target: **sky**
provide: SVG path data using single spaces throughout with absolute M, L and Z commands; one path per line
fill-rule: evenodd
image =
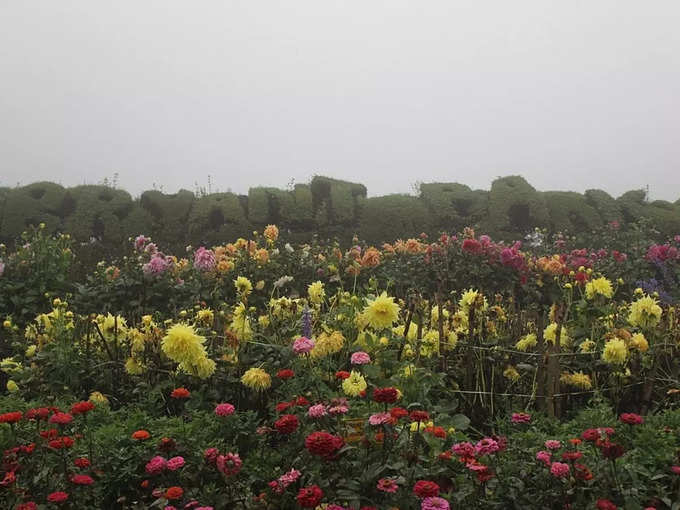
M 292 0 L 195 1 L 163 0 L 5 0 L 0 3 L 0 185 L 12 186 L 46 179 L 68 185 L 95 184 L 118 175 L 117 185 L 135 195 L 153 187 L 168 192 L 199 187 L 241 193 L 256 185 L 285 187 L 291 182 L 304 183 L 317 173 L 366 184 L 370 196 L 412 192 L 416 182 L 460 182 L 484 190 L 499 176 L 521 174 L 538 190 L 604 189 L 613 195 L 649 186 L 651 199 L 680 199 L 680 4 L 677 0 L 571 0 L 460 1 L 450 0 Z

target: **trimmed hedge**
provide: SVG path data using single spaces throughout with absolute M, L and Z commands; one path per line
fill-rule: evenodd
M 584 232 L 593 230 L 603 225 L 603 221 L 597 210 L 588 204 L 586 198 L 579 193 L 571 192 L 550 191 L 543 193 L 546 205 L 548 209 L 550 221 L 550 230 L 555 231 Z
M 502 237 L 506 237 L 526 233 L 536 227 L 547 227 L 549 223 L 549 214 L 543 194 L 538 192 L 521 176 L 509 176 L 494 180 L 489 193 L 488 214 L 485 226 L 487 231 Z
M 396 194 L 365 199 L 361 203 L 361 217 L 359 231 L 359 237 L 375 244 L 383 242 L 391 242 L 399 238 L 405 239 L 418 236 L 421 232 L 431 232 L 432 228 L 429 210 L 423 201 L 416 197 L 400 194 Z
M 246 237 L 252 229 L 245 215 L 238 196 L 233 193 L 215 193 L 198 198 L 193 205 L 188 219 L 189 241 L 193 246 L 206 245 L 211 246 L 234 240 L 239 237 Z

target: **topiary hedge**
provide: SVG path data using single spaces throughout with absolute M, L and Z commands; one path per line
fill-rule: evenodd
M 603 221 L 597 210 L 588 204 L 585 197 L 579 193 L 571 192 L 550 191 L 542 193 L 549 213 L 549 226 L 552 231 L 587 232 L 602 226 Z
M 521 176 L 509 176 L 494 180 L 489 193 L 488 208 L 488 215 L 484 225 L 488 231 L 502 237 L 515 237 L 531 230 L 536 227 L 548 227 L 550 218 L 548 210 L 543 195 L 537 191 Z
M 391 242 L 399 238 L 404 239 L 417 236 L 423 232 L 431 232 L 433 228 L 429 211 L 424 201 L 416 197 L 400 194 L 364 199 L 361 204 L 361 215 L 359 229 L 359 237 L 370 243 L 377 244 L 384 242 Z

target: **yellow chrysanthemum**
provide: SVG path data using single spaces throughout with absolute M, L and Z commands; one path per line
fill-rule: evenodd
M 578 371 L 580 372 L 570 373 L 566 372 L 561 375 L 560 380 L 563 384 L 585 390 L 588 390 L 592 388 L 592 383 L 590 377 L 582 372 Z
M 537 343 L 537 337 L 535 333 L 529 333 L 523 337 L 517 342 L 515 347 L 519 350 L 524 352 L 528 350 L 529 348 L 533 348 Z
M 546 342 L 555 343 L 557 334 L 558 323 L 550 323 L 544 330 L 544 338 Z M 568 332 L 563 325 L 560 332 L 560 345 L 563 347 L 569 346 L 571 342 L 571 338 L 569 337 Z
M 243 303 L 239 303 L 234 309 L 232 320 L 230 327 L 231 331 L 235 334 L 240 341 L 248 341 L 252 339 L 253 333 L 249 319 L 247 315 L 245 306 Z
M 95 404 L 108 404 L 109 402 L 108 398 L 98 391 L 94 391 L 90 394 L 89 399 L 89 401 Z
M 246 386 L 254 390 L 261 391 L 268 389 L 271 385 L 271 376 L 264 370 L 254 366 L 246 371 L 241 378 L 241 382 Z
M 513 382 L 517 382 L 520 378 L 520 374 L 519 373 L 514 366 L 509 366 L 503 371 L 503 376 Z
M 127 324 L 125 319 L 120 316 L 114 316 L 110 313 L 105 316 L 99 315 L 96 320 L 103 335 L 108 339 L 112 339 L 116 337 L 120 340 L 127 334 Z
M 166 332 L 166 336 L 163 337 L 161 347 L 163 351 L 169 358 L 178 363 L 192 364 L 197 360 L 206 356 L 206 352 L 204 346 L 205 338 L 196 334 L 192 326 L 182 323 L 178 323 L 173 326 Z
M 408 331 L 407 340 L 412 341 L 416 340 L 417 334 L 417 327 L 415 324 L 411 323 Z M 391 329 L 393 334 L 399 337 L 404 337 L 404 333 L 405 325 L 400 325 Z
M 459 306 L 463 312 L 468 313 L 471 306 L 475 303 L 476 310 L 486 310 L 487 306 L 488 306 L 486 298 L 478 291 L 473 289 L 469 289 L 463 293 L 459 302 Z
M 373 300 L 369 300 L 367 306 L 363 309 L 363 314 L 371 327 L 378 330 L 392 327 L 393 323 L 397 321 L 400 308 L 399 305 L 394 302 L 394 298 L 388 296 L 385 292 Z
M 592 280 L 587 283 L 585 289 L 587 299 L 592 300 L 596 295 L 600 295 L 607 298 L 611 298 L 613 294 L 613 290 L 611 282 L 605 277 L 600 277 Z
M 579 350 L 582 352 L 592 352 L 596 346 L 595 342 L 589 339 L 585 339 L 584 341 L 579 344 Z
M 144 373 L 145 369 L 143 365 L 139 361 L 132 357 L 129 357 L 125 364 L 125 369 L 128 374 L 133 375 L 138 375 Z
M 334 354 L 338 352 L 344 347 L 345 339 L 341 332 L 337 331 L 334 331 L 329 334 L 325 332 L 321 333 L 316 339 L 314 347 L 310 352 L 310 356 L 313 358 L 320 358 Z
M 197 321 L 207 326 L 212 325 L 214 320 L 214 312 L 210 308 L 206 308 L 198 311 L 196 315 Z
M 628 321 L 631 325 L 643 328 L 647 328 L 655 326 L 660 321 L 662 313 L 662 309 L 658 304 L 657 300 L 649 296 L 645 296 L 640 298 L 631 304 L 631 309 L 628 317 Z
M 641 352 L 646 352 L 649 348 L 648 342 L 645 337 L 642 333 L 634 333 L 629 343 L 632 348 L 636 349 Z
M 239 276 L 234 282 L 235 287 L 239 295 L 244 296 L 248 296 L 252 291 L 253 286 L 251 282 L 247 277 Z
M 34 344 L 32 344 L 26 349 L 25 354 L 25 356 L 28 358 L 32 357 L 35 355 L 37 348 L 38 347 Z
M 312 282 L 308 287 L 308 296 L 311 303 L 315 304 L 319 304 L 324 300 L 325 296 L 324 284 L 320 281 Z
M 454 314 L 452 321 L 454 329 L 457 333 L 462 334 L 467 334 L 469 331 L 469 320 L 468 313 L 461 310 Z
M 351 376 L 343 380 L 342 387 L 346 395 L 355 397 L 360 395 L 367 388 L 367 384 L 363 376 L 359 373 L 355 371 L 351 371 L 350 375 Z
M 606 362 L 612 364 L 622 364 L 627 360 L 628 351 L 624 340 L 615 337 L 606 342 L 602 355 L 602 359 Z
M 182 371 L 190 375 L 203 379 L 209 378 L 215 372 L 216 364 L 214 361 L 206 356 L 196 359 L 193 364 L 180 364 L 178 368 Z

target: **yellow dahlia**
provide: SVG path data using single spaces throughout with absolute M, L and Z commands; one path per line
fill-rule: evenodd
M 645 337 L 642 333 L 634 333 L 629 343 L 631 347 L 636 349 L 641 352 L 646 352 L 649 348 L 648 342 Z
M 342 387 L 346 395 L 355 397 L 360 395 L 367 388 L 367 384 L 363 376 L 359 373 L 355 371 L 351 371 L 350 375 L 351 376 L 343 380 Z
M 519 350 L 524 352 L 533 347 L 537 345 L 537 336 L 533 333 L 529 333 L 523 337 L 517 342 L 515 347 Z
M 661 320 L 662 310 L 658 304 L 657 300 L 649 296 L 644 296 L 631 304 L 631 309 L 628 317 L 628 321 L 631 325 L 643 328 L 653 327 Z
M 606 362 L 612 364 L 623 364 L 626 360 L 628 353 L 628 351 L 624 340 L 615 337 L 606 342 L 602 355 L 602 359 Z
M 397 321 L 400 308 L 399 305 L 394 302 L 394 298 L 388 296 L 385 292 L 373 300 L 369 300 L 367 306 L 364 308 L 363 313 L 369 325 L 375 329 L 379 330 L 391 327 L 393 323 Z
M 196 360 L 206 356 L 206 352 L 204 346 L 205 338 L 196 334 L 192 326 L 182 323 L 178 323 L 173 326 L 166 332 L 166 336 L 163 337 L 161 347 L 164 353 L 172 360 L 179 363 L 192 363 Z
M 308 286 L 308 294 L 310 302 L 314 304 L 319 304 L 324 300 L 325 296 L 324 284 L 320 281 L 316 281 Z
M 611 282 L 605 277 L 600 277 L 592 280 L 587 283 L 585 288 L 586 294 L 587 299 L 591 300 L 597 295 L 603 296 L 607 298 L 611 298 L 613 294 L 613 290 Z
M 271 385 L 271 376 L 264 370 L 260 368 L 254 367 L 246 371 L 241 378 L 241 382 L 246 386 L 257 391 L 262 391 L 268 389 Z
M 252 284 L 248 278 L 241 276 L 239 276 L 234 282 L 235 287 L 239 295 L 244 296 L 248 296 L 251 292 L 253 287 Z

